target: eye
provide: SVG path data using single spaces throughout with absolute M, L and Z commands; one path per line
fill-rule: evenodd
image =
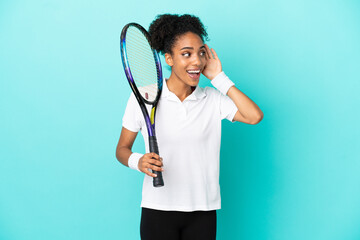
M 200 54 L 200 56 L 205 56 L 206 52 L 205 51 L 201 51 Z
M 181 56 L 188 57 L 190 56 L 190 53 L 186 52 L 181 54 L 183 55 Z

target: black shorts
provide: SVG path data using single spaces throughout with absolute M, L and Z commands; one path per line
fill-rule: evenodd
M 141 240 L 216 240 L 216 227 L 217 223 L 216 210 L 208 211 L 195 211 L 191 212 L 171 211 L 164 211 L 145 208 L 142 208 L 141 222 L 140 227 Z

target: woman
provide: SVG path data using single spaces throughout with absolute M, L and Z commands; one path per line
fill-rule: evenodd
M 146 240 L 151 239 L 162 240 L 216 239 L 216 210 L 220 208 L 219 165 L 221 130 L 221 120 L 225 119 L 250 124 L 256 124 L 261 121 L 263 114 L 259 107 L 243 93 L 235 87 L 233 82 L 223 73 L 221 63 L 215 51 L 204 44 L 207 34 L 204 27 L 199 18 L 189 15 L 176 15 L 164 14 L 157 17 L 151 24 L 149 30 L 153 47 L 159 52 L 164 54 L 166 63 L 171 67 L 171 76 L 164 81 L 162 94 L 158 106 L 156 120 L 157 125 L 156 132 L 161 157 L 154 153 L 133 153 L 131 149 L 138 131 L 142 131 L 146 148 L 149 144 L 144 120 L 140 109 L 133 94 L 130 96 L 123 119 L 123 126 L 116 152 L 117 159 L 123 164 L 146 174 L 144 178 L 142 197 L 142 212 L 140 228 L 141 238 Z M 152 179 L 155 175 L 150 170 L 162 171 L 165 185 L 159 188 L 153 188 Z M 198 86 L 201 73 L 210 80 L 215 88 L 210 87 L 202 88 Z

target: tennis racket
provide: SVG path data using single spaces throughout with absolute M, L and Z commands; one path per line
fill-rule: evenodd
M 162 70 L 160 60 L 156 50 L 152 49 L 149 34 L 143 27 L 136 23 L 130 23 L 125 25 L 121 33 L 120 40 L 120 49 L 122 61 L 126 76 L 132 90 L 141 108 L 147 127 L 149 139 L 149 146 L 150 152 L 153 152 L 159 155 L 158 145 L 155 133 L 155 116 L 157 104 L 161 94 L 163 81 Z M 153 187 L 159 187 L 164 186 L 164 184 L 161 172 L 153 171 L 158 176 L 153 178 Z M 152 106 L 150 115 L 148 112 L 145 104 L 148 104 Z

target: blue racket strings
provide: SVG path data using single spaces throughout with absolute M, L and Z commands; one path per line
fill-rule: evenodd
M 154 56 L 153 51 L 147 39 L 139 29 L 135 27 L 130 26 L 126 34 L 126 53 L 128 60 L 129 67 L 135 83 L 139 91 L 143 98 L 150 102 L 155 101 L 157 94 L 158 90 L 157 81 L 158 77 L 155 59 Z

